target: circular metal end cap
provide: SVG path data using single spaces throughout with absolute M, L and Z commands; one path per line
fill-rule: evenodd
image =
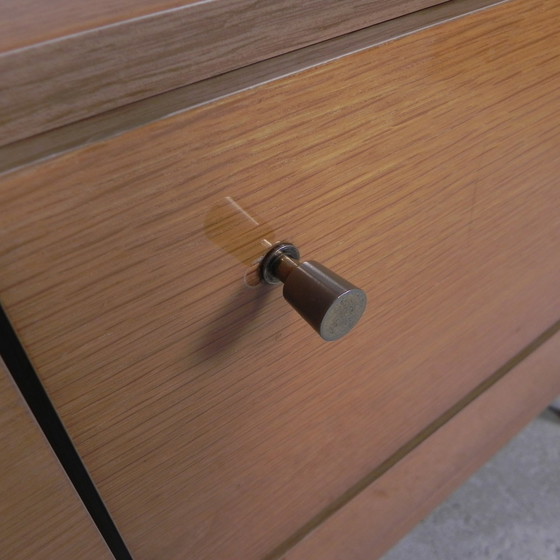
M 319 333 L 322 338 L 327 341 L 332 341 L 340 339 L 344 336 L 357 324 L 364 312 L 367 304 L 367 297 L 364 291 L 355 287 L 343 293 L 334 300 L 325 314 L 320 324 Z

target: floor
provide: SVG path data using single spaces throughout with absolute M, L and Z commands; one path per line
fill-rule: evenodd
M 383 560 L 560 560 L 560 417 L 548 409 L 533 422 L 415 529 L 384 556 Z

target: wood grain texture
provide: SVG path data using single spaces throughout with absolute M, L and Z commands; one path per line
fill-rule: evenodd
M 108 560 L 112 558 L 96 528 L 71 485 L 13 382 L 3 362 L 0 359 L 0 440 L 1 444 L 0 463 L 0 540 L 3 558 L 14 560 L 51 560 L 55 558 L 62 560 L 71 560 L 78 558 L 97 560 Z
M 86 0 L 49 0 L 48 3 L 40 0 L 3 0 L 1 6 L 0 31 L 0 53 L 91 29 L 116 23 L 125 20 L 140 17 L 158 11 L 175 8 L 196 2 L 198 0 L 120 0 L 116 2 L 109 0 L 97 0 L 93 2 Z
M 237 68 L 346 33 L 438 3 L 444 0 L 315 0 L 304 2 L 297 0 L 267 0 L 259 2 L 252 0 L 215 0 L 188 4 L 183 7 L 147 15 L 5 53 L 0 56 L 0 73 L 3 79 L 0 91 L 0 146 L 47 130 Z M 40 15 L 31 10 L 25 17 L 34 18 Z
M 0 147 L 0 173 L 92 143 L 112 137 L 134 128 L 244 90 L 327 62 L 337 57 L 345 56 L 449 20 L 496 4 L 503 0 L 454 0 L 319 43 L 266 60 L 152 97 L 28 138 Z
M 390 470 L 300 543 L 281 557 L 285 560 L 374 560 L 385 552 L 482 465 L 550 402 L 551 395 L 560 394 L 560 333 L 557 333 L 503 378 Z
M 514 1 L 192 110 L 4 177 L 1 185 L 2 235 L 0 297 L 135 558 L 262 558 L 359 481 L 560 317 L 560 232 L 558 182 L 560 44 L 555 39 L 560 8 L 555 2 Z M 207 239 L 203 222 L 212 205 L 230 195 L 244 208 L 263 217 L 280 238 L 295 241 L 305 258 L 317 260 L 366 290 L 371 304 L 360 326 L 346 339 L 330 345 L 322 342 L 282 299 L 279 289 L 247 289 L 242 281 L 247 269 Z

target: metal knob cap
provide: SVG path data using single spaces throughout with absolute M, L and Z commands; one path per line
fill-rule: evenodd
M 264 282 L 270 284 L 284 283 L 283 294 L 288 303 L 317 331 L 324 340 L 333 341 L 345 336 L 357 323 L 365 310 L 367 299 L 365 292 L 318 263 L 311 261 L 299 263 L 299 252 L 293 244 L 281 243 L 270 250 L 261 263 L 261 277 Z

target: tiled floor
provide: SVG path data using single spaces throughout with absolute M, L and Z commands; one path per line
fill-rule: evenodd
M 413 531 L 384 556 L 383 560 L 560 560 L 560 418 L 547 410 L 533 422 Z

